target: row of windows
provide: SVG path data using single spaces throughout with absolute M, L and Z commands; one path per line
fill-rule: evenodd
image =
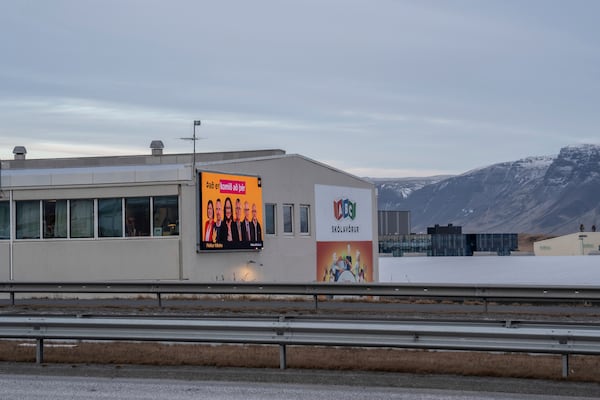
M 286 235 L 293 235 L 295 231 L 294 216 L 294 204 L 282 204 L 283 226 L 283 233 Z M 265 233 L 273 235 L 276 234 L 276 204 L 266 203 L 265 206 Z M 310 235 L 310 209 L 309 205 L 299 205 L 299 233 L 302 235 Z
M 156 197 L 143 197 L 88 199 L 27 200 L 15 202 L 15 239 L 91 238 L 100 237 L 160 236 L 179 235 L 179 209 L 177 196 L 158 196 Z M 10 239 L 10 209 L 9 202 L 0 202 L 0 239 Z
M 179 235 L 179 216 L 177 196 L 159 196 L 154 197 L 105 198 L 99 199 L 53 200 L 36 200 L 16 201 L 16 239 L 35 239 L 115 237 Z M 282 204 L 283 235 L 293 235 L 296 231 L 294 204 Z M 0 202 L 0 240 L 10 239 L 10 211 L 9 202 Z M 276 235 L 277 204 L 267 203 L 265 207 L 265 234 Z M 302 235 L 310 235 L 310 205 L 299 205 L 299 224 L 296 230 Z

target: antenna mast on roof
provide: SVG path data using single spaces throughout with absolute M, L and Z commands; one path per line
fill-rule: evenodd
M 200 139 L 202 139 L 196 136 L 196 126 L 200 126 L 201 124 L 201 120 L 194 120 L 193 123 L 193 136 L 191 137 L 182 137 L 179 139 L 184 140 L 189 140 L 193 141 L 193 153 L 192 174 L 192 179 L 194 182 L 196 176 L 195 172 L 196 162 L 196 141 Z

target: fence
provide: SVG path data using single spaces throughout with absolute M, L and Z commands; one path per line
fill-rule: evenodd
M 600 324 L 564 324 L 533 322 L 489 321 L 463 321 L 347 319 L 304 317 L 246 317 L 242 318 L 212 317 L 188 319 L 159 319 L 144 317 L 110 318 L 100 318 L 28 317 L 0 317 L 0 338 L 33 339 L 37 341 L 36 362 L 43 363 L 44 339 L 156 341 L 265 344 L 280 345 L 280 369 L 286 369 L 286 345 L 304 345 L 407 348 L 561 354 L 563 377 L 568 376 L 570 354 L 600 355 Z
M 75 293 L 100 294 L 149 294 L 157 296 L 159 306 L 162 306 L 162 296 L 175 294 L 208 295 L 220 294 L 302 296 L 310 296 L 314 298 L 315 309 L 318 309 L 319 296 L 367 296 L 450 299 L 474 299 L 482 301 L 487 311 L 487 301 L 496 300 L 559 301 L 571 301 L 591 302 L 600 300 L 600 287 L 583 285 L 574 287 L 558 286 L 523 285 L 421 284 L 416 283 L 386 284 L 301 283 L 267 283 L 227 282 L 195 283 L 176 281 L 152 281 L 74 282 L 25 282 L 9 281 L 0 283 L 0 293 L 10 293 L 11 305 L 15 305 L 15 294 L 52 293 L 71 294 Z

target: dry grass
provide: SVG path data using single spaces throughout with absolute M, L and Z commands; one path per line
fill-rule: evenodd
M 321 347 L 287 346 L 287 364 L 288 368 L 310 369 L 357 370 L 429 374 L 434 373 L 480 376 L 513 377 L 547 379 L 562 379 L 562 365 L 560 355 L 530 355 L 522 354 L 411 350 Z M 47 341 L 44 350 L 44 362 L 75 364 L 84 363 L 166 365 L 195 365 L 225 367 L 279 368 L 279 346 L 243 345 L 170 344 L 115 342 L 106 343 L 90 342 L 78 342 L 73 347 L 60 346 L 54 347 Z M 600 382 L 600 357 L 588 356 L 570 356 L 570 380 Z M 0 341 L 0 360 L 12 362 L 35 362 L 35 347 L 32 342 L 10 341 Z

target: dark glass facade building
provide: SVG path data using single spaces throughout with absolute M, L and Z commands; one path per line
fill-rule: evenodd
M 437 226 L 428 229 L 428 234 L 390 235 L 379 236 L 379 252 L 396 256 L 403 256 L 407 253 L 419 253 L 429 256 L 473 256 L 476 252 L 489 253 L 494 253 L 500 256 L 507 256 L 518 249 L 518 233 L 495 233 L 463 234 L 460 226 Z

